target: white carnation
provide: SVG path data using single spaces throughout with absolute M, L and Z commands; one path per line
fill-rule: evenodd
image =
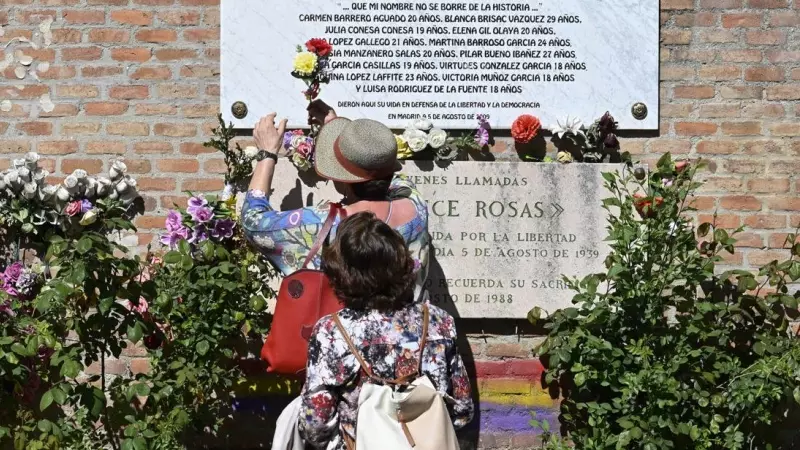
M 426 131 L 430 130 L 433 126 L 432 122 L 429 120 L 424 118 L 420 118 L 413 121 L 411 127 L 418 130 Z
M 95 196 L 98 183 L 96 179 L 92 177 L 88 177 L 84 183 L 85 191 L 85 196 L 89 198 L 93 198 Z
M 258 148 L 253 146 L 248 146 L 244 149 L 244 153 L 247 158 L 254 158 L 258 152 Z
M 433 128 L 429 133 L 429 144 L 432 148 L 437 149 L 441 148 L 446 142 L 447 138 L 447 134 L 443 129 Z
M 429 142 L 428 136 L 425 132 L 418 129 L 410 128 L 403 133 L 403 138 L 407 143 L 410 149 L 414 152 L 418 152 L 424 149 L 428 146 Z

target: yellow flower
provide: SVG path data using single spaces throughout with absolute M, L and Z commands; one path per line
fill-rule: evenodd
M 407 159 L 413 156 L 414 152 L 409 148 L 408 144 L 402 136 L 396 135 L 395 134 L 395 138 L 397 143 L 398 151 L 397 155 L 398 159 Z
M 573 162 L 573 158 L 570 152 L 565 151 L 561 151 L 557 153 L 557 161 L 561 163 L 569 163 Z
M 295 56 L 294 63 L 294 71 L 301 75 L 311 75 L 314 71 L 316 67 L 317 61 L 317 57 L 314 53 L 308 52 L 300 52 Z

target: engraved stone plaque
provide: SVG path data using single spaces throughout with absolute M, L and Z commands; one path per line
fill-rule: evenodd
M 270 0 L 222 1 L 221 85 L 221 111 L 240 128 L 251 128 L 261 116 L 275 110 L 294 127 L 306 126 L 304 84 L 290 75 L 296 48 L 311 38 L 325 38 L 333 45 L 331 83 L 322 87 L 322 98 L 343 117 L 376 119 L 396 128 L 402 128 L 413 118 L 426 115 L 440 128 L 473 128 L 476 114 L 487 114 L 494 129 L 508 129 L 519 114 L 527 113 L 539 116 L 546 129 L 569 116 L 581 119 L 587 125 L 609 110 L 623 129 L 659 129 L 659 5 L 657 1 L 626 0 L 364 0 Z M 231 106 L 237 101 L 245 101 L 249 111 L 245 118 L 235 118 Z M 645 104 L 649 114 L 640 118 L 631 113 L 634 104 Z
M 412 177 L 429 204 L 429 227 L 433 244 L 428 284 L 433 302 L 458 316 L 468 318 L 524 318 L 531 307 L 538 306 L 550 312 L 570 305 L 573 294 L 562 281 L 562 275 L 581 277 L 592 272 L 603 271 L 603 261 L 610 249 L 603 241 L 606 235 L 606 215 L 601 206 L 602 199 L 610 195 L 603 187 L 602 172 L 622 170 L 622 166 L 611 164 L 536 164 L 520 162 L 456 162 L 445 168 L 437 167 L 433 162 L 405 162 L 404 173 Z M 321 204 L 326 201 L 339 201 L 341 197 L 334 188 L 333 183 L 320 180 L 307 171 L 298 179 L 296 168 L 283 158 L 276 169 L 271 204 L 282 209 Z

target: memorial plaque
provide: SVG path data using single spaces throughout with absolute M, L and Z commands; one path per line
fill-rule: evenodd
M 610 195 L 603 187 L 602 172 L 621 170 L 621 166 L 610 164 L 539 164 L 507 162 L 456 162 L 443 169 L 430 162 L 406 162 L 403 173 L 410 175 L 429 203 L 429 229 L 433 243 L 428 283 L 432 302 L 463 318 L 524 318 L 532 307 L 539 306 L 548 311 L 569 306 L 574 293 L 566 287 L 561 275 L 581 277 L 592 272 L 604 271 L 603 262 L 610 248 L 603 241 L 606 235 L 606 215 L 601 206 L 602 199 Z M 287 160 L 281 160 L 274 179 L 272 204 L 283 209 L 320 204 L 326 201 L 338 201 L 341 197 L 334 189 L 333 183 L 310 178 L 306 172 L 298 179 L 296 169 Z
M 659 5 L 657 1 L 626 0 L 531 0 L 527 1 L 479 0 L 280 0 L 236 0 L 222 2 L 222 68 L 221 107 L 226 119 L 245 129 L 253 126 L 259 117 L 273 110 L 289 118 L 290 126 L 306 126 L 304 84 L 290 75 L 296 47 L 315 37 L 326 38 L 333 46 L 331 84 L 322 86 L 322 98 L 337 110 L 340 116 L 377 119 L 392 127 L 402 128 L 412 119 L 423 115 L 442 128 L 474 128 L 476 114 L 487 114 L 494 129 L 509 129 L 514 119 L 524 112 L 538 116 L 547 129 L 568 116 L 580 118 L 587 125 L 609 110 L 623 129 L 659 129 Z

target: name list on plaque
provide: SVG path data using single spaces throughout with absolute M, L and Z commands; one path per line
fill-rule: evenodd
M 407 161 L 403 171 L 417 187 L 429 205 L 429 230 L 432 240 L 427 286 L 433 303 L 461 317 L 478 318 L 524 318 L 531 308 L 538 306 L 550 312 L 570 305 L 574 294 L 563 280 L 563 275 L 582 277 L 590 273 L 604 271 L 603 262 L 609 250 L 604 242 L 606 217 L 600 203 L 609 194 L 602 189 L 602 172 L 619 170 L 620 166 L 608 164 L 576 164 L 570 165 L 488 162 L 455 162 L 448 169 L 424 167 Z M 318 181 L 311 187 L 297 181 L 294 166 L 282 160 L 277 170 L 274 184 L 273 205 L 288 204 L 287 195 L 311 204 L 339 200 L 339 196 L 330 182 Z
M 416 117 L 427 117 L 443 128 L 473 128 L 476 114 L 487 114 L 494 129 L 508 128 L 518 114 L 529 113 L 539 116 L 547 127 L 569 115 L 590 123 L 609 109 L 624 129 L 658 129 L 658 74 L 659 16 L 658 3 L 635 0 L 608 0 L 601 2 L 582 0 L 500 1 L 494 0 L 337 1 L 325 0 L 311 3 L 298 0 L 267 2 L 260 0 L 223 1 L 222 46 L 222 110 L 239 125 L 251 126 L 261 114 L 275 110 L 290 117 L 290 125 L 305 125 L 305 101 L 300 93 L 304 85 L 289 75 L 296 46 L 313 37 L 323 37 L 332 44 L 330 84 L 322 87 L 322 97 L 343 116 L 372 118 L 400 128 Z M 236 101 L 244 101 L 252 114 L 239 122 L 230 116 L 230 105 Z M 642 121 L 631 116 L 631 107 L 641 101 L 651 111 Z

